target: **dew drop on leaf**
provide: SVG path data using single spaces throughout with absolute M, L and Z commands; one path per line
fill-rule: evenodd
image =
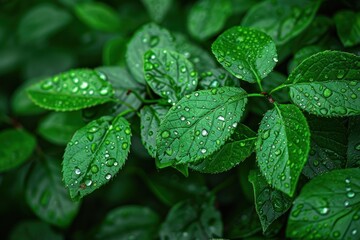
M 105 178 L 108 180 L 111 179 L 112 175 L 111 177 L 111 174 L 106 174 Z

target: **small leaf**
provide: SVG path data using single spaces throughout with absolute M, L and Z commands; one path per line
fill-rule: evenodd
M 236 26 L 227 30 L 218 37 L 212 45 L 212 51 L 216 57 L 219 63 L 223 64 L 223 67 L 239 79 L 252 83 L 259 82 L 270 73 L 276 64 L 277 60 L 277 56 L 275 44 L 269 36 L 262 32 L 253 29 Z
M 87 69 L 77 69 L 62 73 L 51 78 L 42 81 L 28 88 L 28 93 L 32 101 L 43 108 L 60 111 L 71 111 L 89 107 L 107 102 L 112 101 L 113 89 L 110 83 L 102 78 L 98 73 L 93 70 Z
M 142 84 L 145 84 L 144 71 L 144 61 L 143 63 L 144 54 L 149 50 L 153 48 L 161 48 L 171 50 L 175 48 L 174 40 L 172 36 L 168 30 L 164 29 L 153 23 L 145 25 L 136 32 L 128 44 L 126 54 L 126 59 L 127 65 L 132 75 L 136 81 Z
M 360 123 L 360 116 L 355 116 L 357 117 L 351 117 L 349 120 L 348 135 L 347 156 L 347 167 L 360 167 L 360 138 L 359 140 L 360 132 L 360 126 L 359 121 Z
M 168 102 L 173 104 L 177 102 L 185 95 L 194 91 L 197 85 L 197 74 L 194 70 L 194 65 L 179 53 L 163 49 L 153 49 L 146 52 L 144 56 L 144 66 L 145 80 L 156 94 L 168 100 Z
M 176 164 L 180 164 L 193 162 L 211 155 L 214 152 L 219 149 L 232 134 L 243 113 L 247 100 L 246 92 L 242 88 L 228 87 L 217 88 L 219 89 L 204 90 L 195 92 L 185 97 L 169 110 L 160 126 L 157 137 L 157 141 L 158 157 L 162 166 L 160 167 L 164 167 Z
M 169 108 L 164 106 L 158 105 L 147 105 L 142 108 L 140 112 L 141 128 L 141 139 L 144 146 L 152 157 L 156 158 L 156 153 L 157 149 L 156 144 L 156 138 L 160 124 L 162 120 L 165 116 L 169 109 Z
M 315 45 L 310 45 L 312 46 L 307 46 L 303 48 L 296 52 L 293 59 L 290 63 L 288 68 L 288 72 L 292 72 L 298 65 L 307 58 L 317 53 L 321 52 L 325 50 L 323 47 Z
M 311 146 L 307 162 L 303 170 L 303 174 L 309 178 L 313 178 L 326 172 L 344 167 L 346 162 L 346 149 L 347 141 L 346 128 L 336 119 L 327 119 L 316 117 L 311 115 L 306 118 L 311 131 L 311 139 L 310 146 Z
M 226 86 L 233 87 L 239 87 L 240 85 L 238 79 L 234 78 L 233 75 L 228 72 L 222 68 L 211 68 L 213 69 L 208 70 L 200 75 L 199 86 L 200 89 L 208 89 L 222 87 Z
M 209 197 L 196 200 L 187 200 L 178 203 L 171 208 L 164 222 L 161 226 L 160 233 L 160 239 L 164 240 L 167 239 L 210 239 L 214 237 L 222 235 L 223 227 L 220 214 L 214 206 L 214 196 L 209 196 Z
M 198 39 L 202 40 L 207 39 L 212 36 L 219 32 L 224 26 L 228 17 L 232 14 L 232 5 L 230 0 L 224 0 L 220 1 L 216 0 L 198 0 L 192 7 L 188 15 L 187 22 L 187 26 L 189 31 L 192 36 Z
M 290 95 L 293 102 L 304 110 L 315 115 L 331 117 L 342 116 L 350 116 L 360 114 L 360 57 L 349 53 L 334 51 L 325 51 L 314 55 L 303 61 L 290 75 L 284 86 L 290 87 Z
M 43 222 L 39 221 L 23 221 L 16 225 L 16 226 L 12 231 L 9 237 L 9 240 L 29 239 L 46 240 L 60 240 L 65 239 L 60 234 L 51 229 L 51 227 L 47 224 Z
M 294 0 L 290 1 L 284 0 L 267 0 L 257 4 L 250 9 L 245 16 L 242 22 L 243 26 L 251 27 L 259 29 L 270 35 L 277 45 L 283 44 L 299 34 L 307 28 L 312 21 L 321 3 L 319 0 Z
M 158 214 L 151 209 L 147 207 L 141 206 L 124 206 L 112 210 L 107 214 L 95 236 L 96 239 L 106 239 L 110 240 L 125 239 L 137 239 L 150 240 L 156 237 L 160 221 Z
M 125 56 L 127 44 L 128 40 L 122 37 L 116 37 L 118 38 L 109 39 L 111 40 L 107 41 L 103 48 L 102 57 L 102 61 L 104 65 L 109 66 L 113 66 L 117 65 L 124 66 L 125 64 Z
M 32 135 L 27 132 L 23 130 L 8 129 L 0 132 L 0 172 L 6 171 L 15 168 L 19 166 L 23 163 L 30 157 L 36 146 L 36 139 Z
M 74 9 L 77 16 L 83 23 L 87 25 L 91 28 L 97 30 L 108 32 L 115 32 L 120 31 L 123 25 L 121 21 L 118 13 L 108 5 L 100 2 L 84 2 L 76 5 Z
M 69 23 L 71 19 L 71 15 L 67 12 L 60 8 L 51 4 L 48 3 L 44 4 L 38 5 L 32 8 L 21 18 L 17 31 L 21 42 L 26 43 L 30 43 L 34 41 L 48 37 L 56 32 L 62 28 Z
M 47 157 L 36 162 L 34 167 L 30 171 L 26 183 L 25 196 L 28 204 L 36 215 L 46 222 L 64 228 L 70 225 L 70 224 L 77 214 L 80 205 L 79 202 L 73 202 L 69 197 L 66 189 L 63 185 L 61 174 L 61 170 L 60 161 Z
M 306 239 L 314 238 L 319 239 L 358 239 L 360 224 L 360 214 L 359 210 L 360 204 L 360 169 L 346 169 L 342 170 L 335 170 L 324 174 L 313 179 L 304 186 L 300 194 L 295 200 L 288 222 L 286 232 L 287 238 Z
M 259 128 L 258 137 L 256 148 L 257 161 L 261 171 L 269 184 L 275 188 L 291 196 L 294 194 L 299 177 L 307 159 L 310 147 L 310 132 L 305 118 L 300 110 L 295 105 L 275 105 L 274 109 L 267 111 L 262 120 Z
M 97 189 L 112 179 L 124 164 L 130 149 L 130 144 L 131 130 L 128 122 L 123 117 L 119 116 L 112 120 L 112 117 L 105 116 L 93 121 L 77 131 L 65 149 L 63 165 L 63 177 L 67 188 L 69 188 L 71 198 L 76 199 L 81 198 Z
M 256 210 L 259 216 L 263 231 L 266 232 L 268 228 L 274 221 L 280 217 L 285 214 L 292 204 L 292 199 L 282 192 L 274 189 L 270 187 L 267 183 L 266 179 L 263 177 L 259 171 L 251 171 L 249 175 L 249 180 L 252 184 L 254 189 L 254 193 L 255 203 Z
M 66 145 L 71 139 L 74 133 L 80 128 L 85 125 L 82 119 L 80 112 L 53 112 L 46 116 L 40 123 L 37 130 L 40 135 L 44 138 L 52 143 L 62 145 Z
M 173 3 L 173 0 L 142 0 L 142 1 L 148 12 L 152 20 L 153 20 L 156 22 L 161 22 L 164 18 L 168 12 L 170 10 Z
M 334 18 L 336 26 L 337 32 L 342 43 L 345 47 L 351 47 L 356 45 L 360 43 L 360 12 L 355 12 L 347 10 L 342 10 L 344 11 L 338 11 L 335 16 Z
M 246 159 L 254 151 L 256 138 L 256 133 L 243 124 L 239 124 L 235 130 L 235 131 L 224 145 L 217 151 L 208 157 L 197 163 L 190 165 L 191 168 L 197 171 L 204 173 L 218 173 L 229 170 L 237 165 Z

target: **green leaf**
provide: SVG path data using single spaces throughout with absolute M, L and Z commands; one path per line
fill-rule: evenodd
M 168 12 L 170 10 L 173 3 L 173 0 L 142 0 L 142 1 L 148 12 L 152 20 L 153 20 L 156 22 L 161 22 L 164 18 Z
M 71 18 L 70 14 L 62 9 L 54 5 L 47 3 L 39 5 L 32 8 L 21 18 L 17 31 L 21 42 L 25 43 L 29 43 L 37 40 L 46 38 L 58 31 L 70 22 Z
M 214 152 L 219 149 L 232 134 L 243 113 L 247 100 L 246 92 L 242 88 L 228 87 L 222 87 L 222 88 L 198 91 L 186 96 L 170 109 L 166 115 L 160 126 L 157 137 L 157 141 L 158 157 L 163 168 L 164 167 L 175 164 L 180 164 L 193 162 L 211 155 Z
M 184 35 L 180 34 L 176 34 L 175 42 L 176 46 L 176 51 L 182 54 L 191 62 L 192 62 L 198 72 L 205 71 L 206 71 L 210 68 L 216 68 L 217 66 L 214 60 L 212 55 L 211 55 L 206 51 L 197 45 L 187 39 Z
M 141 130 L 141 139 L 144 146 L 152 157 L 156 158 L 156 153 L 157 149 L 156 144 L 156 138 L 160 124 L 162 120 L 165 116 L 169 109 L 168 107 L 163 106 L 155 104 L 156 105 L 148 105 L 143 107 L 140 112 Z
M 234 212 L 232 217 L 228 224 L 228 232 L 226 235 L 229 239 L 233 239 L 244 238 L 251 236 L 261 231 L 261 224 L 255 208 L 254 206 L 248 206 L 247 208 L 243 209 L 236 209 L 235 211 L 235 215 Z
M 360 206 L 360 169 L 346 169 L 342 170 L 335 170 L 317 177 L 312 180 L 303 187 L 301 192 L 295 201 L 291 212 L 286 231 L 287 237 L 292 238 L 311 239 L 309 238 L 324 239 L 358 239 L 360 224 L 360 214 L 359 210 Z
M 325 51 L 314 55 L 303 61 L 290 75 L 284 86 L 290 87 L 290 95 L 293 102 L 304 110 L 313 114 L 321 116 L 333 117 L 340 116 L 350 116 L 360 114 L 360 99 L 358 95 L 360 94 L 360 57 L 349 53 L 334 51 Z
M 270 73 L 276 64 L 277 60 L 277 56 L 275 44 L 269 36 L 264 33 L 257 30 L 243 27 L 236 26 L 227 30 L 218 37 L 212 45 L 212 51 L 216 57 L 219 63 L 223 65 L 223 67 L 239 79 L 252 83 L 259 82 Z
M 280 105 L 276 104 L 274 109 L 267 111 L 262 120 L 259 127 L 258 138 L 256 146 L 257 161 L 261 171 L 269 184 L 275 188 L 291 196 L 294 194 L 300 174 L 307 160 L 310 147 L 310 132 L 305 118 L 301 111 L 294 105 Z
M 30 134 L 24 130 L 7 129 L 0 132 L 0 146 L 1 144 L 0 153 L 0 172 L 6 171 L 15 168 L 19 166 L 23 163 L 30 157 L 36 146 L 36 139 Z
M 360 116 L 355 116 L 357 117 L 351 117 L 349 120 L 348 135 L 347 156 L 347 167 L 360 167 L 360 138 L 359 140 L 360 132 L 360 126 L 359 121 L 360 123 Z
M 235 131 L 223 146 L 217 151 L 208 157 L 199 162 L 190 165 L 191 168 L 197 171 L 204 173 L 218 173 L 229 170 L 237 165 L 246 159 L 255 150 L 256 133 L 246 126 L 239 123 Z
M 75 9 L 75 13 L 80 20 L 85 24 L 91 28 L 97 30 L 108 32 L 115 32 L 120 31 L 123 25 L 121 21 L 118 13 L 108 5 L 100 2 L 86 2 L 75 5 Z
M 95 236 L 96 239 L 107 239 L 111 240 L 124 239 L 137 239 L 150 240 L 156 237 L 160 221 L 158 214 L 151 209 L 147 207 L 143 206 L 124 206 L 112 210 L 107 214 Z
M 71 198 L 75 199 L 79 199 L 92 192 L 106 183 L 111 180 L 125 163 L 130 147 L 131 130 L 129 124 L 121 115 L 112 120 L 112 117 L 105 116 L 99 119 L 93 121 L 77 131 L 65 149 L 63 165 L 63 176 L 66 186 L 70 191 Z
M 29 239 L 44 240 L 50 240 L 48 239 L 56 240 L 60 240 L 65 239 L 59 234 L 51 229 L 49 225 L 43 222 L 37 221 L 23 221 L 16 225 L 16 226 L 12 231 L 10 235 L 9 240 Z
M 70 225 L 77 214 L 80 205 L 79 202 L 73 202 L 69 197 L 67 191 L 62 182 L 61 169 L 60 162 L 55 159 L 46 156 L 45 159 L 38 160 L 30 171 L 26 183 L 25 196 L 28 204 L 36 215 L 46 222 L 64 228 Z
M 168 30 L 164 29 L 153 23 L 145 25 L 136 32 L 128 44 L 126 54 L 126 59 L 127 65 L 132 75 L 136 81 L 142 84 L 145 84 L 144 69 L 144 64 L 143 60 L 144 58 L 144 54 L 149 50 L 153 48 L 161 48 L 169 50 L 173 50 L 175 46 L 173 37 Z
M 239 87 L 240 85 L 239 81 L 235 78 L 228 72 L 222 68 L 211 68 L 211 69 L 204 72 L 200 75 L 199 86 L 200 89 L 208 89 L 222 87 L 226 86 L 235 87 Z
M 28 92 L 29 96 L 33 102 L 42 107 L 48 109 L 60 111 L 71 111 L 89 107 L 107 102 L 112 101 L 113 89 L 111 85 L 108 81 L 104 80 L 104 76 L 98 74 L 96 71 L 88 69 L 77 69 L 68 71 L 42 81 L 28 88 Z
M 175 205 L 171 208 L 164 222 L 161 226 L 160 233 L 160 239 L 209 239 L 213 237 L 217 237 L 222 235 L 223 227 L 220 214 L 216 208 L 214 206 L 215 197 L 210 195 L 206 198 L 202 198 L 197 200 L 186 200 Z
M 126 39 L 122 37 L 116 37 L 118 38 L 109 39 L 111 40 L 107 41 L 103 49 L 102 56 L 102 60 L 104 65 L 110 66 L 121 65 L 121 66 L 125 65 L 125 56 L 128 39 Z
M 273 70 L 263 81 L 263 85 L 262 83 L 265 92 L 269 92 L 286 81 L 286 76 L 278 72 L 274 71 Z M 274 92 L 271 96 L 276 102 L 281 103 L 285 103 L 290 102 L 290 98 L 287 89 L 281 89 L 281 90 Z M 258 101 L 257 104 L 259 105 Z
M 351 47 L 356 45 L 360 43 L 360 12 L 355 12 L 347 10 L 342 10 L 344 11 L 338 11 L 335 16 L 334 18 L 338 35 L 342 43 L 345 47 Z
M 197 74 L 194 70 L 194 65 L 182 55 L 176 52 L 163 49 L 151 49 L 144 54 L 144 68 L 145 80 L 156 94 L 168 100 L 169 103 L 173 104 L 179 101 L 183 96 L 192 92 L 196 89 L 198 81 L 197 78 Z
M 317 53 L 321 52 L 325 50 L 323 47 L 315 45 L 310 45 L 312 46 L 307 46 L 303 48 L 296 52 L 293 59 L 290 63 L 288 67 L 288 72 L 292 72 L 297 66 L 307 58 Z
M 251 171 L 249 174 L 249 180 L 252 184 L 254 189 L 254 193 L 255 203 L 256 210 L 259 216 L 263 231 L 263 232 L 267 231 L 268 227 L 278 218 L 285 214 L 292 204 L 292 199 L 282 192 L 272 188 L 268 185 L 266 180 L 259 171 Z
M 310 149 L 309 156 L 306 164 L 303 170 L 303 174 L 309 178 L 313 178 L 326 172 L 344 167 L 346 162 L 347 141 L 346 128 L 336 119 L 327 119 L 316 117 L 311 115 L 306 118 L 311 131 L 311 136 Z
M 230 0 L 224 0 L 220 1 L 216 0 L 198 0 L 192 7 L 188 15 L 187 22 L 187 26 L 190 34 L 194 37 L 201 40 L 207 39 L 211 37 L 220 31 L 224 26 L 228 17 L 232 14 L 232 4 Z
M 283 0 L 267 0 L 257 4 L 250 9 L 245 16 L 242 22 L 242 26 L 252 27 L 261 30 L 270 35 L 277 45 L 283 44 L 299 34 L 307 28 L 312 21 L 321 3 L 319 0 L 295 0 L 291 1 Z
M 60 145 L 66 145 L 71 139 L 74 133 L 80 128 L 84 126 L 84 122 L 82 119 L 80 112 L 54 112 L 47 115 L 40 123 L 37 130 L 40 135 L 47 140 L 52 143 Z

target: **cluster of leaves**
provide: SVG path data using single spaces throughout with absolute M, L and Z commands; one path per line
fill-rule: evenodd
M 5 216 L 3 224 L 10 239 L 30 239 L 42 232 L 44 239 L 89 239 L 192 239 L 231 238 L 360 239 L 360 24 L 359 3 L 355 1 L 287 0 L 201 0 L 191 1 L 159 0 L 128 1 L 103 3 L 87 0 L 49 2 L 33 0 L 6 2 L 0 16 L 0 72 L 6 79 L 0 93 L 0 187 L 5 199 L 0 207 L 0 213 Z

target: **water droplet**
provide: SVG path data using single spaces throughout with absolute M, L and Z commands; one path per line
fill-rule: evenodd
M 268 130 L 264 131 L 264 133 L 262 135 L 262 139 L 265 140 L 270 136 L 270 130 Z
M 41 86 L 42 89 L 44 90 L 48 90 L 52 88 L 53 86 L 52 82 L 51 81 L 48 81 L 44 82 Z
M 347 197 L 350 198 L 351 198 L 355 197 L 355 193 L 351 191 L 347 193 Z
M 353 229 L 351 233 L 353 234 L 351 235 L 356 235 L 357 233 L 357 229 Z
M 89 84 L 86 82 L 82 82 L 80 86 L 81 89 L 85 89 L 88 88 Z
M 80 175 L 81 174 L 81 170 L 79 168 L 75 168 L 75 171 L 74 171 L 76 175 Z
M 355 94 L 351 94 L 351 96 L 349 96 L 353 99 L 356 99 L 357 97 L 357 95 Z
M 340 232 L 339 231 L 335 231 L 333 234 L 334 238 L 335 236 L 336 238 L 340 236 Z
M 155 36 L 151 36 L 150 41 L 150 45 L 151 47 L 155 47 L 159 42 L 159 37 Z M 165 51 L 164 53 L 166 53 Z
M 326 207 L 322 207 L 324 208 L 321 208 L 319 212 L 321 213 L 319 214 L 325 215 L 329 213 L 330 209 Z
M 278 58 L 276 56 L 275 58 L 274 56 L 273 61 L 277 63 L 278 62 Z
M 173 152 L 172 147 L 171 149 L 170 147 L 166 149 L 165 153 L 170 156 L 174 153 Z
M 327 98 L 331 96 L 332 94 L 332 90 L 331 90 L 327 88 L 325 90 L 324 88 L 323 95 L 326 99 Z
M 130 128 L 126 128 L 125 130 L 125 134 L 130 135 L 131 133 L 131 129 Z
M 128 144 L 129 143 L 125 142 L 123 143 L 122 144 L 122 149 L 125 150 L 128 148 Z
M 324 115 L 328 113 L 328 110 L 324 108 L 322 108 L 321 110 L 320 108 L 320 113 Z
M 96 173 L 100 170 L 99 169 L 97 165 L 92 165 L 91 167 L 91 171 L 92 173 Z
M 201 151 L 201 153 L 205 154 L 207 151 L 205 148 L 203 148 L 199 151 Z
M 186 120 L 187 119 L 183 116 L 181 116 L 180 119 L 182 121 Z
M 278 149 L 274 152 L 276 156 L 279 156 L 280 155 L 282 151 L 279 149 Z
M 346 200 L 344 203 L 344 206 L 347 207 L 348 207 L 350 203 L 348 203 L 350 202 Z
M 207 136 L 208 135 L 208 131 L 205 129 L 203 129 L 201 133 L 202 136 Z
M 109 89 L 108 88 L 104 88 L 100 90 L 100 95 L 107 95 L 109 93 Z
M 166 139 L 166 138 L 170 137 L 170 132 L 166 130 L 161 133 L 161 137 Z
M 93 154 L 96 150 L 97 144 L 96 143 L 92 143 L 91 146 L 91 150 Z
M 94 135 L 92 134 L 88 134 L 87 137 L 88 140 L 91 141 L 94 139 Z
M 225 121 L 225 118 L 222 116 L 218 116 L 218 118 L 217 119 L 221 121 Z
M 85 185 L 87 186 L 91 186 L 92 182 L 92 180 L 88 179 L 86 180 L 85 181 Z
M 96 127 L 92 127 L 87 131 L 90 133 L 94 133 L 98 131 L 98 128 Z
M 111 179 L 112 175 L 111 177 L 111 174 L 106 174 L 105 178 L 108 180 Z
M 153 135 L 153 131 L 150 130 L 148 133 L 149 136 L 152 136 Z

